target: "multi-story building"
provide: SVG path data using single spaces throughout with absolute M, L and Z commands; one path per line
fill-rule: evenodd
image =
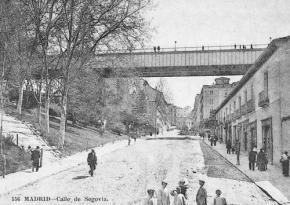
M 222 102 L 215 112 L 215 118 L 218 122 L 215 132 L 226 141 L 230 140 L 233 144 L 238 141 L 240 142 L 242 151 L 248 151 L 256 145 L 258 148 L 263 148 L 267 155 L 269 163 L 279 164 L 280 155 L 284 151 L 290 151 L 290 97 L 289 93 L 290 87 L 290 36 L 273 40 L 251 67 L 236 86 L 229 94 L 227 98 Z
M 207 123 L 210 120 L 211 114 L 222 102 L 225 99 L 236 84 L 236 83 L 229 84 L 230 79 L 225 77 L 215 78 L 215 84 L 211 85 L 203 85 L 200 95 L 199 100 L 200 98 L 200 117 L 199 115 L 200 121 L 200 126 L 203 130 L 204 129 L 208 128 Z
M 187 128 L 191 128 L 191 123 L 192 125 L 191 120 L 190 113 L 192 108 L 189 106 L 187 106 L 183 108 L 179 107 L 177 107 L 176 115 L 177 117 L 176 116 L 177 120 L 176 118 L 177 124 L 176 123 L 177 127 L 177 128 L 182 129 L 183 126 L 187 126 Z
M 194 107 L 191 113 L 192 123 L 191 129 L 193 129 L 195 131 L 199 131 L 200 119 L 200 94 L 197 94 L 195 97 Z

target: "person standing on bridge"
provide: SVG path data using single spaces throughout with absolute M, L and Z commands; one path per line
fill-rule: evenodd
M 157 205 L 170 205 L 170 198 L 169 193 L 166 187 L 167 186 L 167 182 L 166 181 L 162 181 L 162 185 L 161 183 L 162 187 L 158 190 L 157 197 Z
M 197 205 L 207 205 L 207 192 L 205 188 L 204 187 L 205 181 L 201 180 L 199 180 L 200 187 L 196 195 L 196 201 Z
M 157 46 L 157 51 L 160 52 L 160 46 Z
M 93 176 L 93 173 L 96 168 L 97 162 L 97 158 L 94 150 L 93 148 L 89 154 L 88 153 L 87 161 L 90 168 L 89 174 L 92 176 Z
M 226 144 L 227 154 L 231 154 L 231 141 L 229 138 Z

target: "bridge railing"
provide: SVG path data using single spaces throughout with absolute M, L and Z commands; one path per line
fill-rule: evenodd
M 177 51 L 143 52 L 131 52 L 127 53 L 121 52 L 114 52 L 116 53 L 98 55 L 96 59 L 95 58 L 97 67 L 148 67 L 156 67 L 191 66 L 205 66 L 228 65 L 246 65 L 253 64 L 254 62 L 260 55 L 263 52 L 264 48 L 250 47 L 249 48 L 245 47 L 241 49 L 237 48 L 235 49 L 224 46 L 223 49 L 219 47 L 212 46 L 206 49 L 201 48 L 201 50 L 195 50 L 187 48 L 188 50 Z
M 235 44 L 233 45 L 210 46 L 206 46 L 186 47 L 165 47 L 167 48 L 160 47 L 156 46 L 155 47 L 147 48 L 128 49 L 124 49 L 102 50 L 98 51 L 98 54 L 107 54 L 126 53 L 139 53 L 166 52 L 174 52 L 193 51 L 205 51 L 224 50 L 236 50 L 255 49 L 262 49 L 266 48 L 269 44 Z

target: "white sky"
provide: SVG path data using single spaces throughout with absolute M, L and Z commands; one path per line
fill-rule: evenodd
M 177 41 L 177 47 L 185 47 L 206 45 L 213 45 L 254 44 L 264 44 L 269 43 L 269 37 L 276 38 L 290 35 L 290 0 L 154 0 L 155 6 L 147 15 L 156 31 L 152 34 L 152 40 L 146 45 L 149 47 L 155 46 L 166 47 L 174 47 L 174 41 Z M 214 81 L 214 77 L 172 77 L 166 79 L 173 94 L 173 103 L 181 107 L 188 106 L 193 106 L 195 94 L 199 93 L 203 84 L 212 84 Z M 146 78 L 151 85 L 155 86 L 156 82 L 159 78 Z M 232 81 L 238 81 L 242 76 L 231 76 Z

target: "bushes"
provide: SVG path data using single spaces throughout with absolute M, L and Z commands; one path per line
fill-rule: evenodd
M 29 153 L 28 153 L 24 150 L 20 148 L 13 143 L 13 137 L 9 136 L 5 138 L 4 143 L 4 152 L 6 159 L 6 174 L 7 174 L 19 171 L 25 169 L 27 169 L 31 167 L 31 157 Z M 2 166 L 3 160 L 0 156 L 0 163 Z M 0 169 L 0 175 L 2 175 L 2 169 Z

